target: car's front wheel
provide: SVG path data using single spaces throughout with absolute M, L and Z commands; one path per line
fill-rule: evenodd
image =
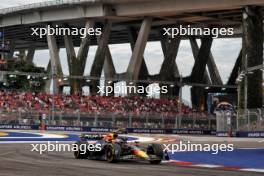
M 108 145 L 107 144 L 105 152 L 106 158 L 107 161 L 111 163 L 113 163 L 118 162 L 118 161 L 120 157 L 121 152 L 121 148 L 120 145 L 116 144 L 112 144 L 112 143 Z
M 89 152 L 87 148 L 88 143 L 86 142 L 81 141 L 77 141 L 75 144 L 77 148 L 74 152 L 74 157 L 77 159 L 84 159 L 88 158 L 89 154 Z
M 157 144 L 153 143 L 155 144 L 150 144 L 147 149 L 147 154 L 150 155 L 155 155 L 157 158 L 158 159 L 150 160 L 151 165 L 152 164 L 160 164 L 163 158 L 163 154 L 164 155 L 162 146 L 159 144 Z

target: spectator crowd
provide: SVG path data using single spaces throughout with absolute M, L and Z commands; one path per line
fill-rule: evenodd
M 53 105 L 56 112 L 55 116 L 58 117 L 52 123 L 53 125 L 88 126 L 94 126 L 103 127 L 107 126 L 112 127 L 123 127 L 146 128 L 175 128 L 175 117 L 182 117 L 181 124 L 181 129 L 208 129 L 208 114 L 201 112 L 197 112 L 189 106 L 182 104 L 179 106 L 180 101 L 176 98 L 171 99 L 167 98 L 153 98 L 136 96 L 126 97 L 100 96 L 85 96 L 62 94 L 53 95 L 46 93 L 22 92 L 6 90 L 0 90 L 0 121 L 4 124 L 39 124 L 39 117 L 46 120 L 51 118 L 51 112 Z M 130 125 L 127 117 L 133 117 Z M 98 117 L 98 121 L 95 126 L 95 117 Z M 165 116 L 165 120 L 162 122 L 161 118 Z M 112 117 L 116 117 L 113 122 Z M 179 111 L 179 107 L 181 107 L 181 111 Z
M 10 112 L 19 110 L 26 111 L 50 111 L 53 105 L 54 100 L 54 107 L 56 111 L 68 112 L 72 112 L 76 110 L 80 110 L 80 112 L 91 113 L 131 113 L 135 114 L 148 113 L 158 114 L 173 115 L 179 113 L 179 100 L 176 98 L 172 99 L 164 98 L 157 99 L 137 96 L 127 97 L 93 96 L 84 96 L 74 95 L 58 94 L 53 96 L 52 94 L 44 93 L 24 92 L 12 91 L 0 90 L 0 110 L 3 112 Z M 188 106 L 181 104 L 181 113 L 184 114 L 192 113 L 194 110 Z

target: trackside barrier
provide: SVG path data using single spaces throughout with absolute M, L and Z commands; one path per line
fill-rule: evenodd
M 177 129 L 153 129 L 133 128 L 127 128 L 127 132 L 130 133 L 136 133 L 157 134 L 176 134 L 197 135 L 215 135 L 221 137 L 231 137 L 229 136 L 236 137 L 246 137 L 263 138 L 264 136 L 264 131 L 250 132 L 241 131 L 239 132 L 232 132 L 232 134 L 229 133 L 231 132 L 222 131 L 224 132 L 218 132 L 211 130 L 197 130 Z M 46 128 L 47 131 L 68 131 L 89 132 L 98 132 L 105 133 L 113 131 L 117 129 L 118 128 L 106 128 L 98 127 L 78 126 L 61 126 L 47 125 Z M 7 129 L 28 130 L 38 130 L 41 128 L 37 125 L 12 125 L 0 124 L 0 129 Z
M 238 132 L 232 132 L 231 136 L 230 133 L 231 132 L 216 132 L 216 136 L 221 137 L 239 137 L 254 138 L 264 138 L 264 131 L 256 131 L 252 132 L 248 131 L 240 131 Z
M 255 138 L 259 137 L 263 138 L 264 136 L 264 131 L 261 131 L 257 132 L 239 132 L 237 133 L 237 137 L 251 137 Z
M 197 130 L 177 129 L 152 129 L 134 128 L 127 128 L 127 132 L 130 133 L 139 133 L 158 134 L 183 134 L 202 135 L 215 135 L 216 133 L 215 131 L 207 130 Z M 46 125 L 46 130 L 51 131 L 71 131 L 90 132 L 102 132 L 102 133 L 106 132 L 110 132 L 117 129 L 118 128 L 108 128 L 98 127 L 78 126 L 62 126 Z M 0 129 L 9 129 L 28 130 L 38 130 L 41 128 L 37 125 L 12 125 L 0 124 Z

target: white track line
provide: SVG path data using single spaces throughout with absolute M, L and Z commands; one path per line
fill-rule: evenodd
M 264 169 L 255 169 L 247 168 L 249 169 L 245 168 L 247 169 L 238 169 L 241 171 L 256 172 L 264 173 Z
M 13 155 L 13 151 L 11 151 L 4 153 L 0 154 L 0 157 L 3 156 L 7 155 L 12 153 Z
M 211 168 L 215 168 L 224 167 L 220 165 L 216 165 L 204 164 L 197 164 L 192 166 L 197 167 L 202 167 Z
M 218 169 L 225 168 L 226 168 L 226 166 L 220 165 L 203 164 L 202 164 L 191 164 L 187 166 L 193 167 L 206 168 Z M 264 169 L 248 168 L 242 168 L 238 169 L 232 169 L 230 170 L 240 171 L 253 172 L 264 173 Z M 170 160 L 168 161 L 163 161 L 163 163 L 173 163 L 179 166 L 181 166 L 181 165 L 180 163 L 185 161 L 174 160 Z M 184 165 L 182 165 L 182 166 L 186 166 Z

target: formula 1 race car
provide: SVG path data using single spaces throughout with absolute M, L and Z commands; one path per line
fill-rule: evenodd
M 76 159 L 85 159 L 106 160 L 111 163 L 117 162 L 123 160 L 143 160 L 148 161 L 152 164 L 159 164 L 164 159 L 168 160 L 169 158 L 167 152 L 163 152 L 163 147 L 159 144 L 154 143 L 152 144 L 148 144 L 148 146 L 139 146 L 139 142 L 132 143 L 128 143 L 126 137 L 120 136 L 119 137 L 118 132 L 114 132 L 106 135 L 96 134 L 83 134 L 80 136 L 80 140 L 75 143 L 78 147 L 78 150 L 74 151 L 74 155 Z M 95 141 L 94 145 L 101 145 L 100 150 L 93 150 L 93 151 L 86 149 L 86 151 L 81 150 L 81 145 L 87 145 L 90 140 Z

